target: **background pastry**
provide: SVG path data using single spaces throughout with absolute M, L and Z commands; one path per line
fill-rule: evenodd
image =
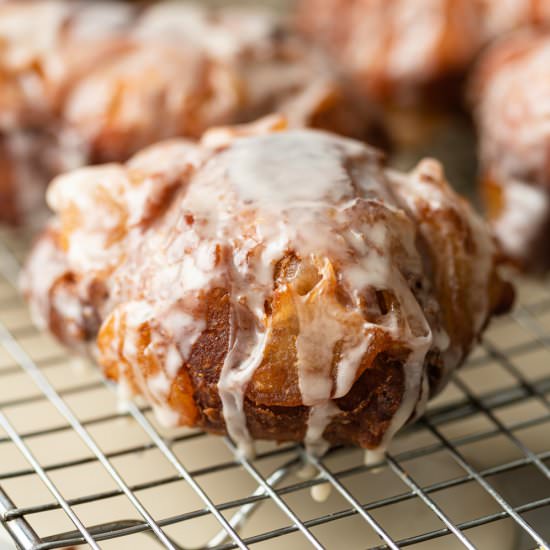
M 320 127 L 357 138 L 374 140 L 381 133 L 378 117 L 316 49 L 294 34 L 282 21 L 267 12 L 235 9 L 213 10 L 172 2 L 140 6 L 115 2 L 95 3 L 52 0 L 48 1 L 5 2 L 0 5 L 0 74 L 2 81 L 0 96 L 0 133 L 10 139 L 12 134 L 37 136 L 56 157 L 56 161 L 38 164 L 37 169 L 43 187 L 57 173 L 90 163 L 124 160 L 146 145 L 174 136 L 198 137 L 211 125 L 249 121 L 274 111 L 282 111 L 293 125 Z M 2 193 L 6 196 L 4 220 L 18 220 L 29 205 L 24 182 L 8 170 L 3 179 Z
M 542 271 L 550 266 L 550 255 L 547 242 L 550 231 L 550 138 L 549 115 L 550 79 L 548 71 L 550 60 L 550 35 L 533 31 L 522 31 L 497 42 L 481 59 L 471 83 L 471 94 L 479 133 L 482 188 L 487 214 L 504 253 L 524 268 Z
M 425 101 L 434 101 L 430 89 L 436 94 L 436 100 L 444 100 L 445 92 L 457 92 L 451 87 L 441 88 L 447 84 L 451 85 L 455 77 L 463 74 L 466 67 L 480 47 L 482 39 L 481 22 L 477 16 L 476 3 L 469 0 L 423 0 L 415 2 L 404 0 L 389 2 L 382 0 L 302 0 L 299 5 L 298 20 L 299 26 L 322 41 L 362 86 L 367 96 L 375 98 L 380 102 L 401 105 L 417 105 Z
M 540 26 L 550 23 L 550 3 L 546 0 L 393 0 L 299 0 L 296 14 L 297 27 L 308 36 L 317 41 L 347 72 L 369 100 L 383 107 L 390 132 L 395 140 L 405 146 L 422 144 L 433 138 L 434 133 L 449 123 L 449 115 L 458 115 L 463 108 L 463 89 L 466 75 L 481 50 L 492 40 L 516 28 Z
M 493 39 L 502 35 L 509 31 L 523 27 L 546 27 L 550 22 L 550 2 L 547 0 L 478 0 L 481 10 L 481 15 L 483 23 L 484 35 L 488 40 Z

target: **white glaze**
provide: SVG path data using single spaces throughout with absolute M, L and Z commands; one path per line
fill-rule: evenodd
M 230 348 L 225 359 L 218 384 L 219 393 L 223 408 L 224 417 L 228 433 L 237 445 L 238 452 L 244 457 L 249 459 L 256 455 L 252 439 L 248 431 L 244 409 L 244 397 L 247 385 L 263 358 L 265 348 L 269 335 L 269 330 L 265 329 L 255 335 L 255 342 L 250 343 L 241 337 L 232 335 Z M 232 321 L 232 333 L 242 330 L 236 322 Z
M 364 450 L 364 464 L 367 466 L 371 466 L 375 464 L 378 464 L 384 461 L 385 457 L 385 450 L 381 449 L 376 450 Z M 376 472 L 379 469 L 374 469 L 370 471 Z
M 129 406 L 131 402 L 132 398 L 132 391 L 125 377 L 122 376 L 118 379 L 117 384 L 117 412 L 120 414 L 125 414 L 129 412 Z
M 330 399 L 326 400 L 320 404 L 311 406 L 309 414 L 306 434 L 304 439 L 304 443 L 307 451 L 314 456 L 321 456 L 325 454 L 329 447 L 328 442 L 324 440 L 323 433 L 333 417 L 338 414 L 339 409 Z
M 312 499 L 316 502 L 321 503 L 325 502 L 329 497 L 331 493 L 331 485 L 328 483 L 320 483 L 322 484 L 314 485 L 311 489 L 311 495 Z
M 304 462 L 300 469 L 298 470 L 296 474 L 298 478 L 305 481 L 313 479 L 317 475 L 318 471 L 314 465 L 309 462 Z

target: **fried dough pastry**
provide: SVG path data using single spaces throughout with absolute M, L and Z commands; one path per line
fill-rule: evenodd
M 468 204 L 451 190 L 437 161 L 425 159 L 408 175 L 386 169 L 381 153 L 359 142 L 316 130 L 289 129 L 281 117 L 271 117 L 250 125 L 209 130 L 198 145 L 183 141 L 166 142 L 141 152 L 127 163 L 81 169 L 55 179 L 47 198 L 56 215 L 30 255 L 23 286 L 35 319 L 73 349 L 91 351 L 110 379 L 117 380 L 124 393 L 144 394 L 164 424 L 198 426 L 214 433 L 228 433 L 244 453 L 251 453 L 253 439 L 303 441 L 311 452 L 322 454 L 330 444 L 354 444 L 369 449 L 383 449 L 398 429 L 421 415 L 430 396 L 443 387 L 450 373 L 461 364 L 493 314 L 510 306 L 510 288 L 496 273 L 493 241 L 487 229 Z
M 8 0 L 0 4 L 0 124 L 3 129 L 19 129 L 39 126 L 51 119 L 56 110 L 62 109 L 64 95 L 77 79 L 123 47 L 129 28 L 137 13 L 134 7 L 122 2 L 94 2 L 62 0 Z
M 65 96 L 78 78 L 100 62 L 121 49 L 125 32 L 136 9 L 120 2 L 100 3 L 54 0 L 38 1 L 8 1 L 0 3 L 0 144 L 0 222 L 19 223 L 31 212 L 34 219 L 42 203 L 46 185 L 54 175 L 82 164 L 88 160 L 70 132 L 64 129 L 60 117 Z
M 550 269 L 550 249 L 547 242 L 550 231 L 550 74 L 550 36 L 541 32 L 522 31 L 497 42 L 481 59 L 471 82 L 471 94 L 480 141 L 481 187 L 488 217 L 504 253 L 523 269 L 539 271 Z
M 296 13 L 297 26 L 308 35 L 316 39 L 328 49 L 359 84 L 367 96 L 392 109 L 413 106 L 416 110 L 420 106 L 430 111 L 438 107 L 454 105 L 461 100 L 462 83 L 467 70 L 483 46 L 493 39 L 518 27 L 550 23 L 550 1 L 544 0 L 300 0 Z
M 465 67 L 471 60 L 480 47 L 482 36 L 476 1 L 468 0 L 397 0 L 389 2 L 385 0 L 301 0 L 298 6 L 298 24 L 301 29 L 319 39 L 356 78 L 368 95 L 383 103 L 416 105 L 425 99 L 429 102 L 434 101 L 434 88 L 438 99 L 456 92 L 455 77 L 464 73 Z
M 377 116 L 317 50 L 295 34 L 279 19 L 267 13 L 251 10 L 210 10 L 174 2 L 164 2 L 138 7 L 116 2 L 73 2 L 69 0 L 9 1 L 0 4 L 0 133 L 42 133 L 43 137 L 58 136 L 51 144 L 56 146 L 65 171 L 79 165 L 126 160 L 141 148 L 161 140 L 177 136 L 198 138 L 212 125 L 247 122 L 273 112 L 284 113 L 292 125 L 318 127 L 360 139 L 374 140 L 381 130 Z M 25 189 L 25 183 L 18 180 L 4 186 L 15 194 Z M 8 203 L 15 205 L 26 201 L 11 195 Z M 44 169 L 43 186 L 54 175 Z M 7 217 L 16 218 L 19 213 L 6 207 Z

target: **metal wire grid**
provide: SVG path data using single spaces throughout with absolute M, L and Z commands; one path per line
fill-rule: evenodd
M 159 429 L 146 406 L 130 405 L 126 411 L 116 411 L 109 387 L 94 368 L 77 374 L 62 350 L 43 340 L 29 320 L 16 292 L 18 261 L 27 245 L 3 235 L 0 244 L 0 426 L 0 521 L 20 548 L 48 549 L 83 544 L 98 548 L 129 540 L 140 548 L 150 544 L 171 548 L 244 548 L 249 546 L 305 548 L 346 547 L 396 548 L 409 546 L 457 548 L 550 548 L 550 286 L 541 282 L 521 284 L 521 303 L 513 314 L 497 322 L 465 368 L 453 380 L 448 390 L 433 403 L 424 419 L 396 439 L 394 447 L 383 463 L 366 465 L 357 450 L 335 449 L 322 460 L 306 457 L 300 445 L 262 445 L 255 461 L 239 458 L 229 438 L 214 438 L 197 431 L 183 430 L 167 433 Z M 312 501 L 308 491 L 331 487 L 333 494 L 323 505 Z M 124 461 L 153 452 L 156 459 L 139 464 L 132 476 Z M 98 507 L 111 515 L 110 505 L 125 498 L 119 516 L 96 520 Z M 139 432 L 138 443 L 116 445 L 120 433 Z M 85 491 L 74 490 L 88 475 L 78 469 L 95 467 Z M 169 497 L 176 500 L 172 513 L 155 509 Z M 300 480 L 304 460 L 316 474 Z M 88 398 L 94 404 L 83 412 L 78 401 Z M 58 438 L 77 441 L 75 453 Z M 86 506 L 95 506 L 93 515 L 87 512 Z

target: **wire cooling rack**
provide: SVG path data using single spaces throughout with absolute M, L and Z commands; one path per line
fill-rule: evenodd
M 495 321 L 478 349 L 442 395 L 433 401 L 425 418 L 398 436 L 384 462 L 365 465 L 361 451 L 336 448 L 320 461 L 305 457 L 301 445 L 260 444 L 257 458 L 251 461 L 237 457 L 232 441 L 187 429 L 167 431 L 157 426 L 149 408 L 139 403 L 118 411 L 113 389 L 92 366 L 78 363 L 32 325 L 16 290 L 19 262 L 28 244 L 4 232 L 0 234 L 0 521 L 9 536 L 21 549 L 47 549 L 86 544 L 94 548 L 326 548 L 477 548 L 514 549 L 549 548 L 550 532 L 550 283 L 520 281 L 519 304 L 513 314 Z

